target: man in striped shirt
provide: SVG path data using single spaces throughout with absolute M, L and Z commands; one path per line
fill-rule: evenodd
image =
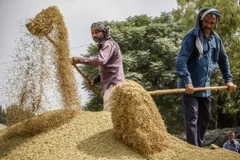
M 105 26 L 104 24 L 97 22 L 92 24 L 91 29 L 92 37 L 95 42 L 98 43 L 98 54 L 97 56 L 89 57 L 72 57 L 72 62 L 76 64 L 77 63 L 94 66 L 98 66 L 99 73 L 94 77 L 91 84 L 89 85 L 93 85 L 96 83 L 101 82 L 101 89 L 104 94 L 103 98 L 104 106 L 103 110 L 108 111 L 110 111 L 111 107 L 109 104 L 109 98 L 112 90 L 114 86 L 124 81 L 125 77 L 123 69 L 122 57 L 120 49 L 117 43 L 111 38 L 110 33 L 109 26 Z

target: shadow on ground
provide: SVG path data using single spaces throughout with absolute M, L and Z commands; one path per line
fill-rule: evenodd
M 123 158 L 127 155 L 129 159 L 129 155 L 131 155 L 131 159 L 145 159 L 142 155 L 137 153 L 138 152 L 133 151 L 133 149 L 124 144 L 119 140 L 116 138 L 112 129 L 111 129 L 103 132 L 101 132 L 82 141 L 77 146 L 80 151 L 86 153 L 84 154 L 90 155 L 94 157 L 96 157 L 96 159 L 100 158 L 113 159 L 125 159 Z
M 32 137 L 16 138 L 12 138 L 6 139 L 8 138 L 1 137 L 0 140 L 0 158 L 1 158 L 8 155 L 8 153 L 9 153 L 16 148 L 24 143 L 30 138 Z

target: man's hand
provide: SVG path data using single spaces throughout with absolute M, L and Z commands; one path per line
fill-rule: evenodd
M 225 84 L 229 87 L 228 88 L 227 90 L 230 91 L 234 90 L 236 87 L 232 82 L 229 82 Z
M 92 80 L 90 81 L 89 82 L 89 86 L 92 87 L 94 86 L 94 81 Z
M 188 83 L 190 84 L 185 84 L 186 90 L 185 94 L 186 93 L 189 94 L 193 94 L 194 92 L 194 88 L 192 84 L 193 83 Z
M 69 58 L 70 63 L 73 65 L 73 61 L 72 58 Z
M 72 57 L 71 60 L 71 64 L 73 64 L 73 65 L 78 63 L 79 59 L 78 57 Z

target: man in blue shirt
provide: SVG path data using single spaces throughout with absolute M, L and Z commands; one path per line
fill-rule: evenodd
M 230 131 L 232 132 L 229 132 L 228 137 L 228 141 L 224 143 L 223 148 L 234 151 L 235 152 L 240 152 L 240 144 L 235 139 L 234 140 L 235 136 L 234 132 Z
M 176 69 L 179 77 L 178 82 L 178 88 L 186 88 L 186 92 L 182 96 L 182 102 L 187 141 L 190 144 L 202 147 L 203 142 L 203 138 L 208 126 L 210 122 L 211 110 L 211 104 L 210 91 L 203 91 L 194 93 L 194 87 L 206 87 L 210 86 L 210 78 L 213 71 L 218 64 L 224 79 L 229 91 L 234 89 L 235 86 L 232 82 L 232 76 L 230 72 L 230 68 L 227 55 L 226 55 L 222 41 L 216 32 L 213 31 L 216 27 L 220 19 L 220 14 L 217 9 L 211 8 L 205 8 L 199 12 L 197 19 L 195 28 L 191 29 L 185 36 L 182 42 L 182 45 L 177 57 L 176 64 Z

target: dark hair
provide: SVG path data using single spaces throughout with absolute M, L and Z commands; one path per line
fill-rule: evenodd
M 228 134 L 228 135 L 232 135 L 230 134 L 234 135 L 236 134 L 232 131 L 231 130 Z

